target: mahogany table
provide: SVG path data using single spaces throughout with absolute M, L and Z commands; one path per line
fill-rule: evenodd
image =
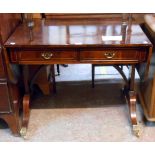
M 130 72 L 129 78 L 126 77 L 124 89 L 124 93 L 126 97 L 129 107 L 129 113 L 134 133 L 138 136 L 139 134 L 139 128 L 136 113 L 136 103 L 135 80 L 135 69 L 137 68 L 138 72 L 140 71 L 139 69 L 143 64 L 143 70 L 141 70 L 141 75 L 146 78 L 148 72 L 151 54 L 152 54 L 152 45 L 143 31 L 139 25 L 135 25 L 131 23 L 123 23 L 115 21 L 111 22 L 99 21 L 82 21 L 84 22 L 69 21 L 57 23 L 53 21 L 49 20 L 35 20 L 33 29 L 30 33 L 30 30 L 25 23 L 18 26 L 14 32 L 9 38 L 5 44 L 6 55 L 9 59 L 9 63 L 21 65 L 23 66 L 23 75 L 25 90 L 25 94 L 23 98 L 23 123 L 21 133 L 24 136 L 26 133 L 29 117 L 30 87 L 29 75 L 28 70 L 29 65 L 42 65 L 65 64 L 82 64 L 86 63 L 95 64 L 101 64 L 106 65 L 117 66 L 117 68 L 122 65 L 128 65 Z M 121 72 L 121 73 L 124 77 L 126 75 Z M 50 71 L 53 71 L 52 66 Z

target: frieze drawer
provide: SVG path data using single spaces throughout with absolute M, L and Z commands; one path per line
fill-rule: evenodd
M 145 51 L 135 50 L 111 50 L 107 49 L 109 50 L 82 50 L 80 53 L 80 60 L 83 61 L 88 61 L 92 60 L 97 61 L 114 61 L 112 60 L 117 61 L 138 61 L 140 62 L 145 61 L 146 57 L 146 53 Z
M 64 51 L 60 50 L 46 50 L 32 51 L 30 50 L 26 51 L 22 50 L 24 51 L 12 51 L 10 52 L 11 56 L 11 61 L 13 62 L 17 62 L 22 64 L 23 63 L 29 63 L 27 64 L 32 63 L 32 64 L 43 63 L 44 64 L 49 63 L 57 63 L 57 62 L 61 63 L 61 61 L 64 62 L 69 62 L 76 61 L 77 59 L 77 52 L 73 50 Z

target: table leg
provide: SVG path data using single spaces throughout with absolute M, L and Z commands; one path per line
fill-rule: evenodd
M 92 88 L 94 88 L 95 84 L 94 85 L 95 79 L 95 64 L 92 64 Z
M 20 131 L 21 136 L 24 137 L 26 136 L 28 126 L 30 113 L 30 109 L 29 107 L 30 101 L 30 97 L 29 82 L 29 72 L 28 67 L 26 64 L 23 68 L 23 75 L 25 90 L 25 94 L 23 98 L 23 114 L 22 123 L 22 127 Z
M 135 84 L 135 65 L 131 65 L 130 70 L 129 82 L 128 86 L 126 86 L 124 90 L 125 90 L 125 94 L 129 107 L 129 111 L 131 122 L 133 129 L 134 134 L 138 137 L 140 136 L 140 129 L 139 125 L 137 121 L 136 108 L 136 100 L 137 102 L 135 90 L 134 86 L 135 88 L 134 82 Z
M 51 65 L 50 69 L 51 73 L 50 78 L 50 82 L 52 79 L 52 83 L 53 93 L 56 94 L 56 85 L 55 76 L 55 72 L 54 65 Z
M 59 76 L 60 74 L 60 68 L 59 64 L 55 65 L 57 66 L 57 72 Z

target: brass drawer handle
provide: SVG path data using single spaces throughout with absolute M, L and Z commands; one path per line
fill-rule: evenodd
M 42 57 L 46 60 L 52 59 L 50 58 L 54 55 L 50 52 L 45 52 L 41 54 Z
M 115 52 L 107 52 L 104 54 L 107 59 L 111 59 L 115 56 Z

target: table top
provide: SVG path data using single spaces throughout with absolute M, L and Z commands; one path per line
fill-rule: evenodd
M 123 24 L 123 23 L 119 21 L 107 22 L 103 21 L 89 22 L 87 21 L 79 23 L 81 22 L 76 23 L 72 21 L 64 23 L 57 23 L 53 22 L 50 20 L 41 20 L 39 19 L 34 21 L 33 34 L 33 39 L 31 42 L 30 37 L 30 30 L 27 25 L 26 23 L 23 23 L 18 26 L 14 32 L 5 43 L 5 47 L 27 47 L 50 46 L 57 46 L 61 47 L 61 46 L 65 47 L 70 46 L 74 47 L 89 46 L 152 46 L 151 42 L 149 40 L 139 25 L 133 24 L 127 25 L 129 24 Z

